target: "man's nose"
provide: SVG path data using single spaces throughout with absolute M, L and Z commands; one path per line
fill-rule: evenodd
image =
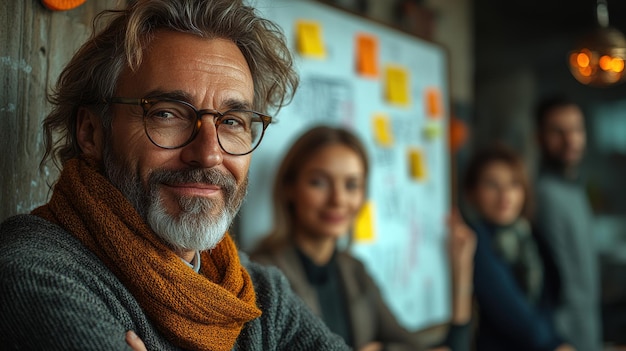
M 206 168 L 211 168 L 220 165 L 223 161 L 223 151 L 219 143 L 217 130 L 213 120 L 212 116 L 206 115 L 203 119 L 196 136 L 193 141 L 184 147 L 181 156 L 182 160 L 186 163 L 195 167 Z

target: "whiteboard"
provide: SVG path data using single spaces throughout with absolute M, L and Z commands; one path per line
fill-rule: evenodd
M 445 220 L 450 204 L 449 158 L 447 136 L 449 100 L 446 51 L 439 46 L 318 2 L 301 0 L 258 0 L 249 2 L 265 16 L 282 26 L 294 54 L 301 84 L 293 102 L 277 114 L 278 123 L 270 125 L 260 146 L 253 154 L 249 176 L 249 193 L 240 213 L 239 232 L 241 249 L 250 250 L 272 228 L 271 190 L 276 169 L 291 143 L 310 126 L 322 124 L 343 126 L 355 132 L 367 147 L 371 164 L 367 198 L 374 204 L 374 239 L 367 241 L 357 241 L 350 248 L 351 252 L 362 261 L 379 286 L 385 300 L 402 325 L 412 331 L 447 321 L 450 315 L 449 277 L 445 247 Z M 368 33 L 378 38 L 379 78 L 364 78 L 355 69 L 355 36 L 359 33 Z M 326 57 L 322 59 L 307 58 L 296 53 L 296 24 L 297 20 L 312 20 L 320 24 Z M 388 64 L 399 65 L 406 68 L 409 74 L 410 104 L 405 106 L 390 104 L 386 98 L 383 68 Z M 383 148 L 377 140 L 371 116 L 381 113 L 389 117 L 394 144 Z M 407 148 L 417 148 L 421 151 L 426 177 L 418 181 L 410 176 Z M 434 88 L 439 91 L 442 111 L 437 119 L 428 118 L 425 91 Z

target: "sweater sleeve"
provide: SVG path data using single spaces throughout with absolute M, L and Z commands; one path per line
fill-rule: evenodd
M 489 320 L 490 327 L 496 328 L 498 333 L 510 341 L 512 345 L 517 345 L 520 349 L 537 350 L 554 350 L 561 342 L 554 329 L 551 312 L 539 309 L 528 302 L 515 280 L 512 272 L 506 263 L 492 250 L 488 234 L 480 230 L 476 230 L 477 238 L 477 247 L 475 257 L 474 289 L 480 310 L 481 319 Z
M 536 217 L 536 225 L 537 229 L 548 248 L 561 279 L 563 279 L 566 285 L 571 281 L 575 281 L 581 270 L 578 266 L 577 258 L 578 250 L 572 237 L 571 218 L 569 218 L 571 210 L 559 204 L 558 197 L 550 187 L 542 186 L 537 194 L 537 199 L 538 209 Z M 568 290 L 563 290 L 564 296 L 558 297 L 568 299 Z
M 99 292 L 89 285 L 89 280 L 93 278 L 87 267 L 80 263 L 70 249 L 72 242 L 37 239 L 46 236 L 40 232 L 33 232 L 34 228 L 24 225 L 18 226 L 16 230 L 5 223 L 0 230 L 0 316 L 0 344 L 10 349 L 83 350 L 130 350 L 125 341 L 126 326 L 114 318 L 113 314 L 101 297 L 111 292 L 104 285 Z

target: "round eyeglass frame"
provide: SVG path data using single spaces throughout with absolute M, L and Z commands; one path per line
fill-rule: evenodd
M 202 124 L 202 117 L 207 114 L 212 115 L 215 121 L 216 133 L 217 139 L 221 149 L 227 154 L 235 156 L 243 156 L 251 153 L 259 146 L 263 138 L 266 129 L 272 121 L 272 117 L 262 113 L 251 110 L 239 109 L 232 109 L 228 110 L 223 113 L 216 110 L 209 109 L 199 110 L 191 103 L 181 100 L 169 98 L 134 98 L 112 97 L 104 101 L 108 104 L 121 104 L 141 106 L 143 111 L 143 119 L 144 131 L 151 142 L 158 147 L 165 149 L 176 149 L 181 148 L 191 143 L 196 137 Z M 182 144 L 177 146 L 163 146 L 155 142 L 147 130 L 146 119 L 150 106 L 163 101 L 179 103 L 189 107 L 196 115 L 196 122 L 193 130 L 188 140 Z M 225 149 L 219 137 L 219 133 L 218 128 L 223 118 L 231 111 L 239 111 L 252 113 L 258 116 L 263 124 L 262 130 L 258 140 L 254 146 L 248 151 L 244 153 L 232 153 Z

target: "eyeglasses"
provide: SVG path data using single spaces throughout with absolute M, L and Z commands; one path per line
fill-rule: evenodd
M 164 149 L 174 149 L 186 146 L 194 140 L 202 125 L 202 116 L 207 115 L 213 116 L 218 142 L 223 151 L 231 155 L 245 155 L 250 153 L 259 145 L 267 126 L 272 122 L 272 117 L 254 111 L 237 109 L 233 109 L 223 112 L 212 110 L 198 110 L 191 104 L 187 102 L 168 98 L 143 98 L 139 99 L 131 98 L 112 97 L 105 102 L 112 104 L 124 104 L 141 106 L 143 110 L 143 123 L 146 134 L 153 144 Z

